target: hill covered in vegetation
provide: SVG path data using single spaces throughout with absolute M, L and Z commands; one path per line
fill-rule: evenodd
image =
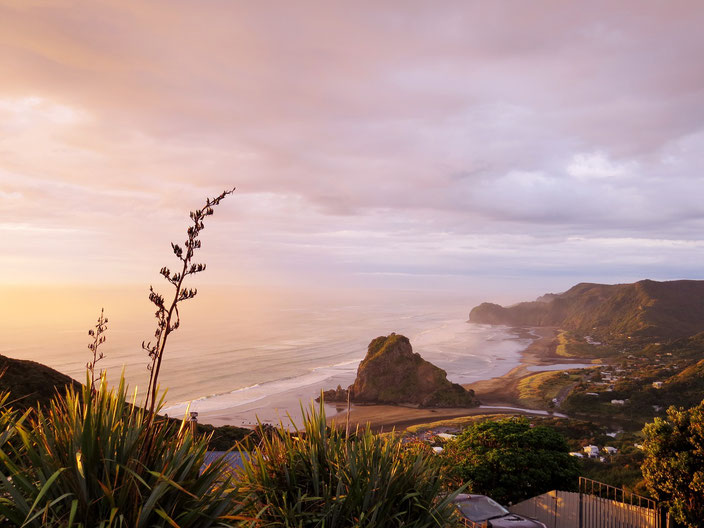
M 58 394 L 63 395 L 67 387 L 73 386 L 77 394 L 81 395 L 81 384 L 72 378 L 60 372 L 45 365 L 32 361 L 15 359 L 0 355 L 0 392 L 10 392 L 7 405 L 12 408 L 24 410 L 39 406 L 47 406 L 52 398 Z M 223 451 L 231 448 L 238 442 L 245 440 L 253 430 L 234 426 L 225 426 L 215 427 L 211 425 L 198 423 L 198 433 L 214 435 L 208 445 L 210 449 Z
M 624 338 L 673 339 L 691 336 L 704 331 L 704 281 L 686 280 L 661 282 L 643 280 L 635 283 L 612 285 L 581 283 L 560 294 L 548 294 L 532 302 L 524 302 L 508 307 L 486 302 L 470 310 L 469 320 L 476 323 L 518 326 L 554 326 L 566 330 L 607 340 L 619 340 Z
M 45 365 L 32 361 L 15 359 L 0 355 L 0 391 L 6 391 L 10 393 L 9 401 L 14 408 L 26 409 L 30 407 L 34 407 L 38 404 L 45 405 L 58 393 L 64 394 L 66 387 L 72 385 L 78 390 L 81 386 L 78 382 L 66 375 Z

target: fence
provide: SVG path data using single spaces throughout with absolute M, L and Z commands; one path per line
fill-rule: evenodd
M 662 513 L 656 502 L 628 491 L 582 477 L 579 482 L 579 492 L 552 491 L 517 504 L 508 509 L 514 513 L 537 519 L 544 523 L 549 528 L 667 528 L 669 524 L 667 518 Z
M 466 519 L 463 519 L 465 528 L 486 528 L 489 526 L 488 525 L 487 521 L 479 522 L 475 522 L 465 518 Z

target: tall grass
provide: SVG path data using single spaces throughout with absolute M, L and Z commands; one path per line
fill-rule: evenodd
M 0 419 L 6 419 L 0 441 L 10 437 L 0 448 L 0 513 L 14 526 L 120 527 L 177 526 L 185 528 L 215 526 L 238 520 L 235 492 L 227 475 L 226 463 L 221 459 L 200 472 L 209 438 L 195 439 L 184 425 L 163 420 L 145 426 L 144 411 L 128 400 L 124 378 L 116 389 L 109 389 L 104 377 L 93 395 L 88 382 L 80 394 L 70 388 L 64 397 L 57 396 L 48 406 L 23 421 L 3 412 Z
M 250 513 L 259 515 L 261 526 L 334 528 L 339 527 L 400 527 L 417 528 L 449 526 L 456 522 L 451 501 L 455 493 L 444 494 L 441 482 L 440 467 L 432 455 L 419 450 L 406 448 L 395 435 L 383 436 L 373 434 L 369 428 L 359 430 L 349 439 L 341 429 L 327 427 L 323 404 L 317 409 L 313 406 L 303 419 L 303 432 L 291 435 L 283 426 L 273 435 L 265 438 L 245 464 L 240 479 L 240 492 L 244 494 Z

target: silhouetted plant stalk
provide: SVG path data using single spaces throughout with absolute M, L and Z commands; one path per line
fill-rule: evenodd
M 183 247 L 173 243 L 171 244 L 174 255 L 181 261 L 181 270 L 173 274 L 169 268 L 163 267 L 159 272 L 174 288 L 173 296 L 168 304 L 163 296 L 150 287 L 149 299 L 157 308 L 155 315 L 157 322 L 157 328 L 154 335 L 156 340 L 152 345 L 151 341 L 142 343 L 142 348 L 148 352 L 150 362 L 147 367 L 150 372 L 150 378 L 144 408 L 148 408 L 147 419 L 152 422 L 156 403 L 159 373 L 167 340 L 170 334 L 180 326 L 180 319 L 178 307 L 180 302 L 193 298 L 197 293 L 197 289 L 184 287 L 184 280 L 187 276 L 205 271 L 206 265 L 192 261 L 196 249 L 201 248 L 201 243 L 198 237 L 201 231 L 205 228 L 204 219 L 214 213 L 213 207 L 217 206 L 226 196 L 234 192 L 235 188 L 225 191 L 213 199 L 207 198 L 204 208 L 190 212 L 190 217 L 193 223 L 187 230 L 188 237 Z
M 105 333 L 108 328 L 107 326 L 108 320 L 104 315 L 104 308 L 101 308 L 101 313 L 94 328 L 88 331 L 89 336 L 93 338 L 92 342 L 88 344 L 88 348 L 92 353 L 92 360 L 87 363 L 86 367 L 90 375 L 90 384 L 91 394 L 95 394 L 96 379 L 95 372 L 95 367 L 98 361 L 104 358 L 103 352 L 99 350 L 100 345 L 104 343 L 106 339 Z M 103 370 L 101 369 L 98 374 L 98 378 L 102 377 Z

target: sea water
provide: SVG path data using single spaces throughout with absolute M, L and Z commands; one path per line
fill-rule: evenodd
M 182 312 L 183 325 L 170 336 L 160 375 L 161 388 L 168 388 L 165 412 L 180 416 L 190 404 L 190 410 L 211 414 L 239 408 L 258 414 L 275 405 L 280 415 L 298 409 L 301 401 L 306 405 L 323 390 L 351 384 L 369 343 L 375 337 L 393 332 L 408 336 L 415 352 L 446 371 L 451 381 L 464 384 L 505 374 L 519 362 L 521 352 L 532 340 L 518 338 L 509 328 L 467 323 L 468 313 L 474 302 L 456 297 L 395 295 L 366 299 L 343 297 L 310 298 L 303 295 L 242 297 L 233 294 L 224 300 L 213 297 L 191 301 L 193 308 Z M 0 353 L 22 359 L 30 359 L 47 364 L 81 381 L 85 381 L 85 363 L 89 359 L 87 330 L 93 319 L 81 311 L 84 330 L 78 321 L 61 321 L 60 327 L 38 324 L 25 328 L 3 329 L 6 336 L 15 336 L 0 345 Z M 116 304 L 105 308 L 110 320 L 106 343 L 103 347 L 106 357 L 96 368 L 107 368 L 109 379 L 114 383 L 123 369 L 128 381 L 141 398 L 147 379 L 147 357 L 140 342 L 154 332 L 149 307 L 134 308 L 128 303 Z

